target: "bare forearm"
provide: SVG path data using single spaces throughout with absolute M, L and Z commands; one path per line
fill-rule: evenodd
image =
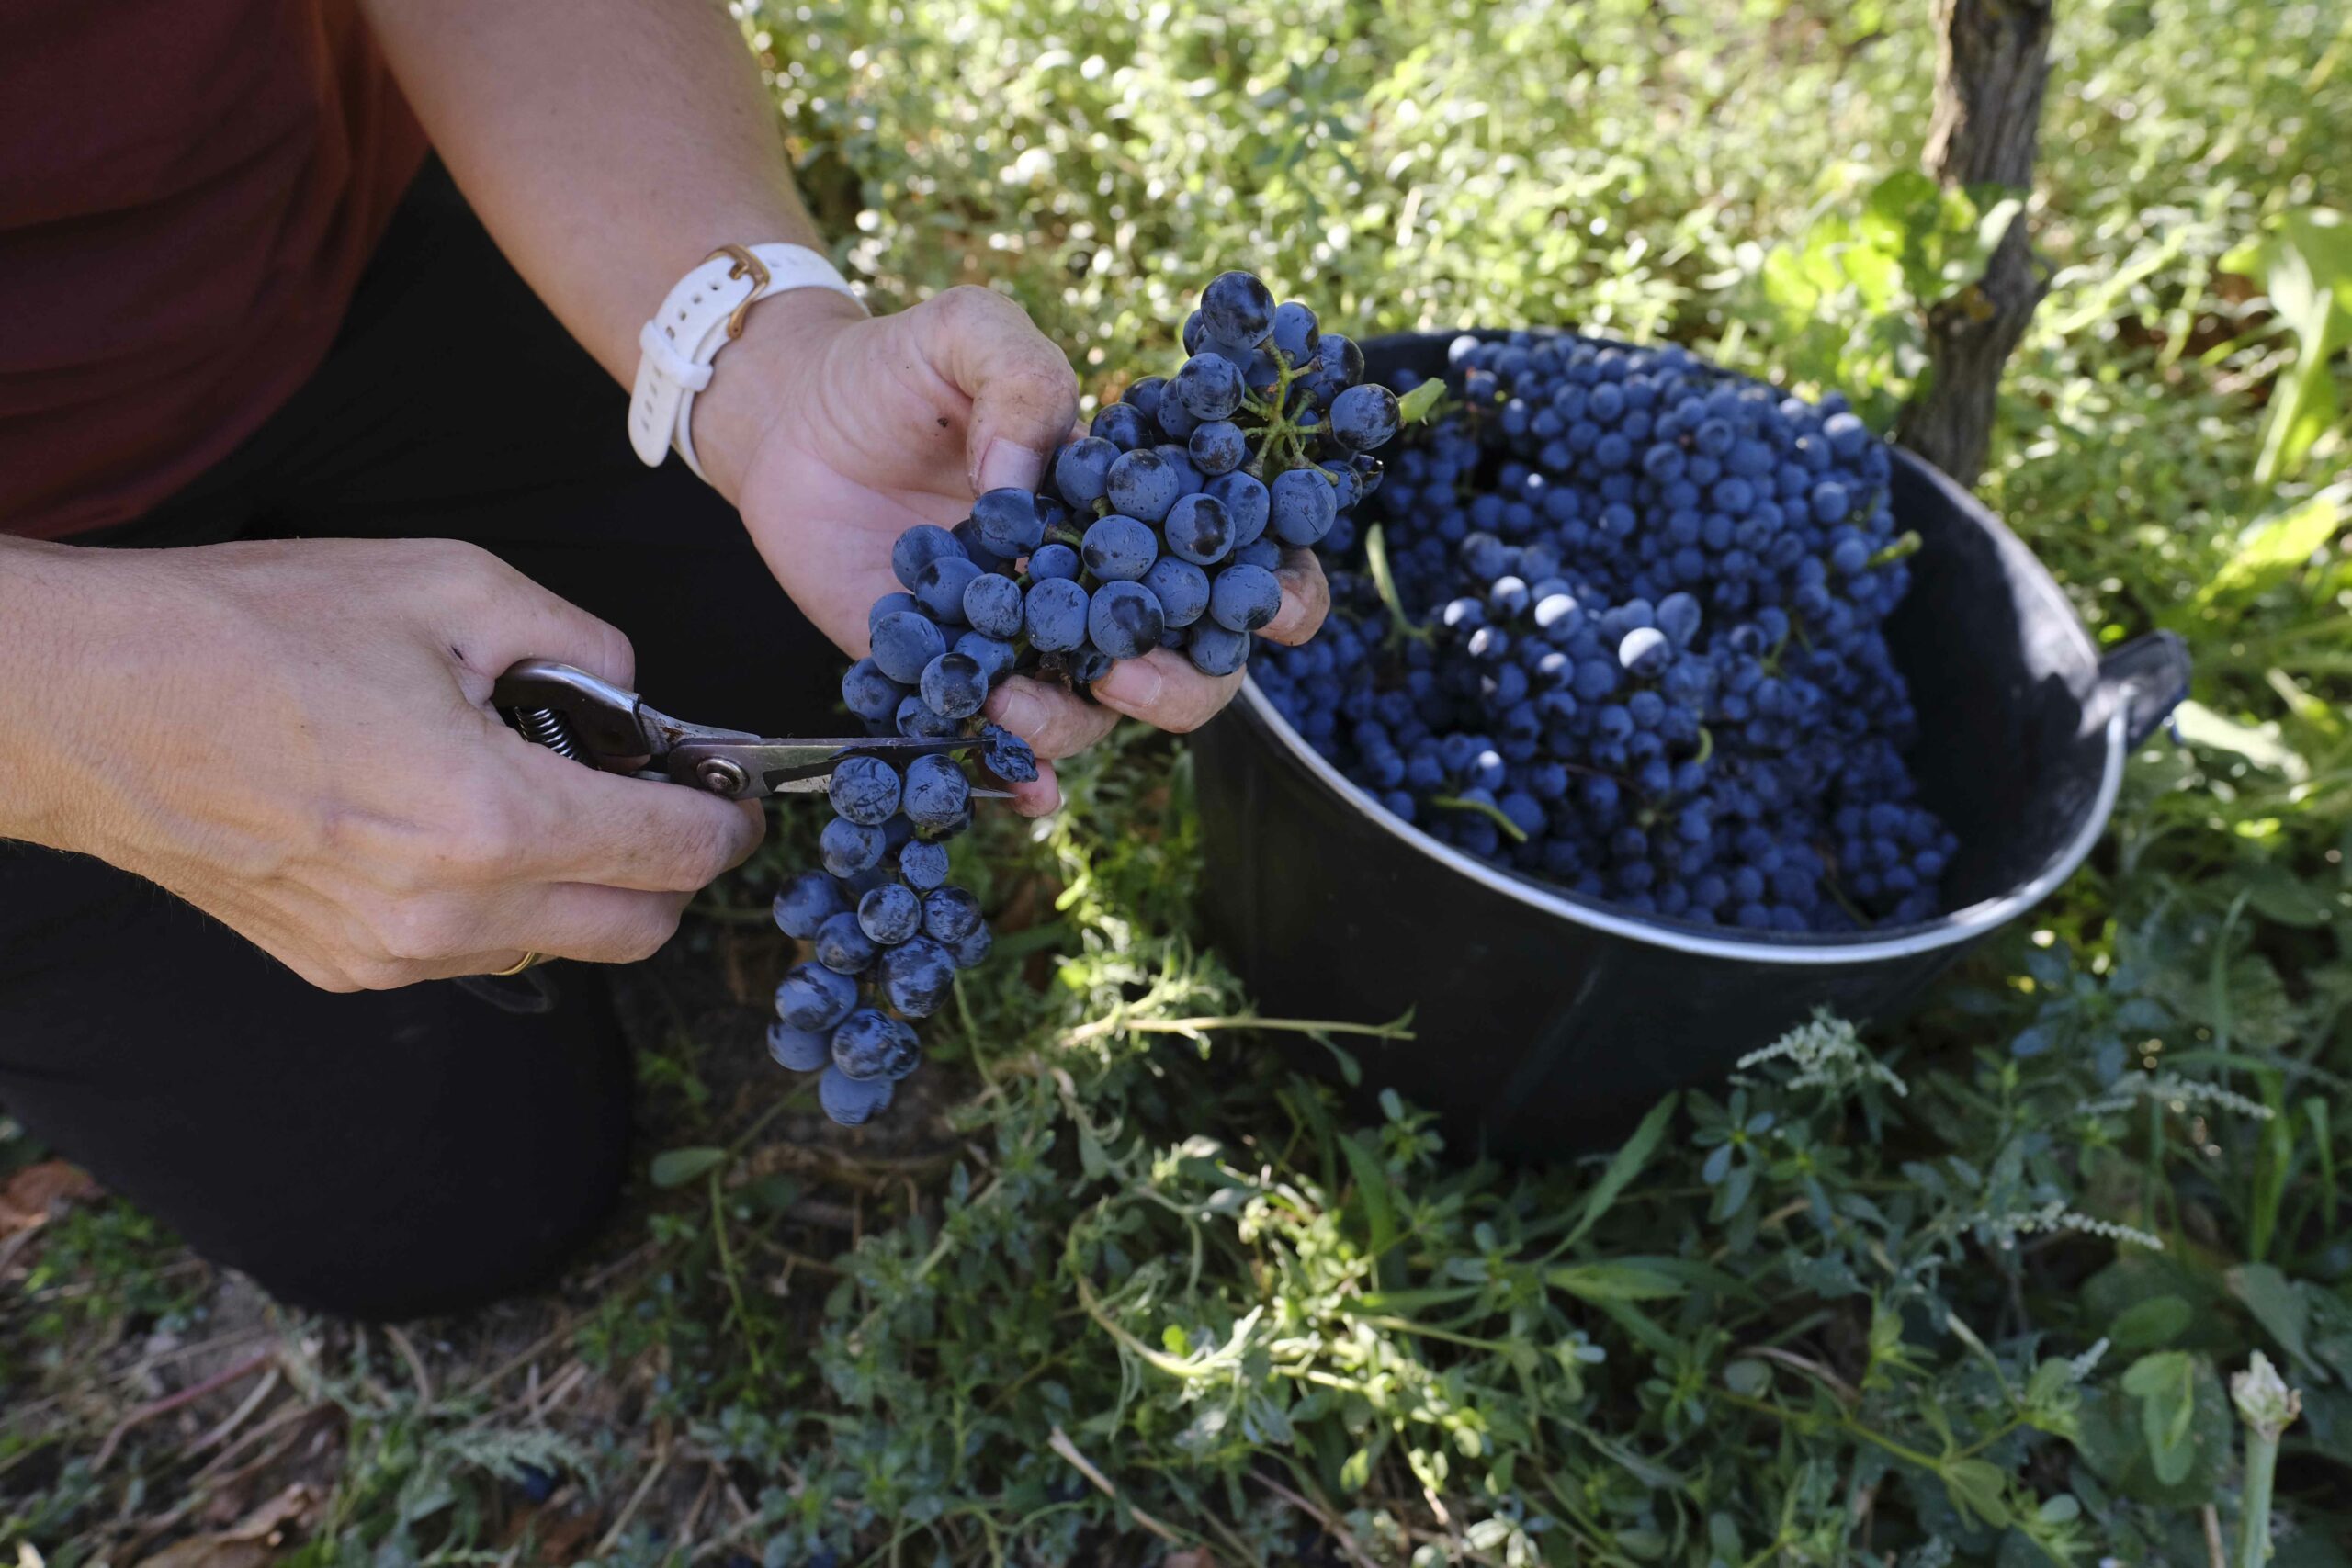
M 514 739 L 484 706 L 495 674 L 526 654 L 556 658 L 623 683 L 632 677 L 627 639 L 476 547 L 444 540 L 250 541 L 171 550 L 67 548 L 0 538 L 0 835 L 89 853 L 186 897 L 320 986 L 346 990 L 503 969 L 529 951 L 606 962 L 646 956 L 673 932 L 688 894 L 747 854 L 759 837 L 759 814 L 703 795 L 580 768 Z
M 409 99 L 460 186 L 514 266 L 613 376 L 626 383 L 636 370 L 639 329 L 677 278 L 722 243 L 776 241 L 820 244 L 791 182 L 775 113 L 734 23 L 715 0 L 364 0 L 365 8 Z
M 61 762 L 53 739 L 60 731 L 59 705 L 90 702 L 92 694 L 77 690 L 76 673 L 88 669 L 82 562 L 85 552 L 0 536 L 0 840 L 24 840 L 61 848 L 74 847 L 74 825 L 60 784 Z

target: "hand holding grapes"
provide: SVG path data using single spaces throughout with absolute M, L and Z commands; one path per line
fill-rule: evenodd
M 1192 728 L 1229 698 L 1259 635 L 1304 641 L 1324 615 L 1328 589 L 1309 552 L 1381 479 L 1373 450 L 1396 434 L 1404 411 L 1385 389 L 1362 384 L 1363 357 L 1344 335 L 1322 336 L 1306 306 L 1278 305 L 1261 279 L 1235 270 L 1212 280 L 1182 334 L 1190 357 L 1172 378 L 1145 376 L 1056 448 L 1049 475 L 1039 452 L 1067 426 L 1066 371 L 1017 313 L 967 298 L 961 327 L 915 326 L 882 366 L 882 407 L 910 402 L 951 434 L 961 421 L 974 497 L 968 515 L 948 527 L 918 511 L 956 492 L 887 445 L 860 453 L 870 494 L 877 474 L 893 482 L 852 515 L 914 514 L 888 547 L 888 579 L 875 571 L 861 657 L 842 674 L 842 704 L 875 734 L 967 741 L 987 771 L 1014 786 L 1046 781 L 1026 733 L 1050 756 L 1087 742 L 1109 721 L 1072 691 L 1172 728 Z M 768 1048 L 781 1066 L 819 1075 L 819 1101 L 834 1121 L 856 1126 L 885 1109 L 922 1058 L 914 1021 L 940 1007 L 959 972 L 985 962 L 994 941 L 978 897 L 950 883 L 946 843 L 970 827 L 972 793 L 962 761 L 929 753 L 899 769 L 879 756 L 853 757 L 832 773 L 818 868 L 794 878 L 775 900 L 776 924 L 809 953 L 781 983 Z M 845 336 L 862 324 L 830 304 L 820 308 Z M 949 384 L 908 386 L 922 364 Z M 854 624 L 834 622 L 833 636 L 856 647 Z M 1050 809 L 1048 782 L 1027 804 Z
M 751 313 L 745 337 L 720 359 L 711 389 L 697 404 L 697 440 L 715 484 L 736 501 L 762 553 L 796 603 L 828 637 L 853 655 L 867 651 L 869 608 L 899 586 L 890 567 L 893 542 L 918 523 L 948 527 L 971 513 L 977 493 L 1002 488 L 1033 489 L 1075 423 L 1078 389 L 1065 358 L 1012 300 L 984 289 L 962 287 L 893 316 L 867 319 L 854 302 L 825 290 L 803 290 L 763 302 Z M 1171 730 L 1196 728 L 1231 698 L 1240 677 L 1204 675 L 1179 654 L 1160 652 L 1125 663 L 1096 685 L 1097 706 L 1046 682 L 1012 676 L 989 692 L 987 715 L 1033 743 L 1041 760 L 1068 755 L 1097 740 L 1122 713 Z M 1328 601 L 1320 571 L 1306 550 L 1282 564 L 1283 605 L 1262 634 L 1281 641 L 1304 641 L 1320 622 Z M 1015 787 L 1019 809 L 1035 815 L 1054 809 L 1059 795 L 1049 766 Z

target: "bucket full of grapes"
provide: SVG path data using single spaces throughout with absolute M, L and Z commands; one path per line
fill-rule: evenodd
M 1641 349 L 1566 333 L 1400 336 L 1364 344 L 1368 376 L 1402 390 L 1443 378 L 1436 416 L 1389 450 L 1380 488 L 1321 547 L 1335 589 L 1332 622 L 1304 649 L 1261 651 L 1240 698 L 1195 739 L 1209 925 L 1267 1013 L 1382 1023 L 1412 1012 L 1413 1038 L 1360 1047 L 1364 1089 L 1396 1088 L 1498 1154 L 1538 1157 L 1613 1140 L 1668 1089 L 1707 1081 L 1822 1005 L 1860 1021 L 1897 1013 L 1955 956 L 2051 893 L 2093 849 L 2130 756 L 2187 693 L 2186 651 L 2166 633 L 2098 653 L 2049 573 L 1988 511 L 1931 468 L 1879 442 L 1834 398 L 1810 405 L 1673 349 Z

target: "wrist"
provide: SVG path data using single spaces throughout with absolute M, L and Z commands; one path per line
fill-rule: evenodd
M 760 299 L 745 312 L 744 330 L 712 360 L 710 384 L 694 400 L 691 413 L 694 446 L 705 475 L 715 490 L 740 507 L 742 478 L 793 388 L 819 373 L 829 346 L 842 331 L 868 318 L 858 301 L 827 288 L 799 288 Z
M 97 738 L 114 735 L 118 745 L 130 716 L 107 711 L 119 705 L 119 694 L 103 672 L 115 641 L 107 623 L 110 595 L 102 587 L 110 553 L 0 538 L 0 839 L 21 840 L 60 849 L 95 852 L 101 840 L 95 793 L 75 788 L 75 754 Z

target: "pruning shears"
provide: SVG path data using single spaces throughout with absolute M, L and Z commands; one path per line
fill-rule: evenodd
M 530 741 L 601 770 L 688 785 L 730 800 L 824 792 L 835 769 L 854 757 L 877 758 L 901 769 L 919 757 L 969 752 L 983 744 L 978 738 L 764 738 L 753 733 L 693 724 L 666 716 L 630 693 L 587 671 L 551 660 L 528 660 L 513 666 L 495 683 L 491 700 L 505 720 Z M 974 787 L 974 797 L 1011 798 L 1005 790 Z

